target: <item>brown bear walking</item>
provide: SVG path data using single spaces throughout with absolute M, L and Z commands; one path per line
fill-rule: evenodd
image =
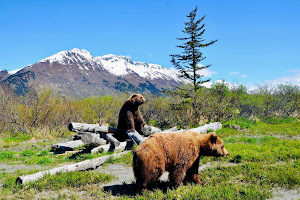
M 132 131 L 136 130 L 138 133 L 142 134 L 142 130 L 145 124 L 145 122 L 139 108 L 139 106 L 145 102 L 147 100 L 140 94 L 134 94 L 125 102 L 121 109 L 119 113 L 119 117 L 118 122 L 117 131 L 115 134 L 116 139 L 120 141 L 124 141 L 129 138 L 128 137 L 126 133 L 127 130 Z
M 152 186 L 158 181 L 160 176 L 167 170 L 169 173 L 169 181 L 175 186 L 179 186 L 182 182 L 186 173 L 186 179 L 195 183 L 204 184 L 200 180 L 198 173 L 200 155 L 211 156 L 215 156 L 217 157 L 222 156 L 226 157 L 228 153 L 221 140 L 215 133 L 203 134 L 188 131 L 181 133 L 170 133 L 156 134 L 152 135 L 136 148 L 133 158 L 133 169 L 138 189 L 142 190 Z

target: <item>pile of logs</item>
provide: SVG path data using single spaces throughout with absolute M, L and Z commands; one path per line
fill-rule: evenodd
M 150 126 L 145 126 L 143 131 L 144 135 L 141 135 L 137 132 L 127 132 L 127 136 L 131 139 L 124 142 L 120 142 L 114 137 L 114 133 L 116 133 L 116 128 L 106 126 L 97 124 L 92 124 L 76 123 L 72 122 L 68 125 L 68 129 L 76 133 L 72 141 L 65 142 L 52 145 L 52 151 L 57 154 L 75 150 L 79 147 L 84 146 L 92 153 L 112 151 L 121 151 L 132 148 L 133 143 L 139 144 L 152 134 L 160 132 L 161 133 L 180 132 L 187 131 L 183 129 L 179 130 L 175 127 L 164 131 L 162 131 L 158 128 Z M 199 133 L 205 133 L 211 129 L 215 131 L 222 128 L 222 123 L 216 122 L 201 126 L 197 128 L 189 129 L 189 131 L 193 131 Z
M 112 151 L 122 151 L 126 149 L 130 149 L 134 143 L 138 144 L 142 142 L 148 136 L 154 133 L 162 131 L 158 128 L 150 126 L 145 125 L 143 132 L 145 133 L 143 137 L 137 132 L 127 132 L 128 136 L 131 139 L 124 142 L 119 141 L 114 137 L 114 133 L 116 133 L 116 128 L 106 126 L 97 124 L 92 124 L 76 123 L 72 122 L 68 125 L 68 129 L 76 133 L 72 141 L 65 142 L 52 145 L 52 151 L 57 154 L 66 152 L 67 151 L 74 151 L 79 147 L 83 146 L 87 147 L 90 151 L 92 153 Z
M 89 149 L 91 153 L 102 152 L 113 151 L 117 150 L 122 151 L 132 146 L 132 142 L 129 141 L 123 142 L 118 141 L 113 135 L 116 131 L 116 129 L 111 127 L 104 126 L 104 125 L 95 124 L 73 123 L 73 122 L 68 125 L 68 129 L 76 133 L 72 139 L 74 140 L 63 143 L 54 144 L 51 149 L 55 154 L 63 153 L 67 151 L 73 151 L 82 146 L 84 146 Z

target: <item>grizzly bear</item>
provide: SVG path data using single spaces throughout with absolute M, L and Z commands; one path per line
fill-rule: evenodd
M 140 94 L 133 94 L 124 104 L 121 109 L 119 113 L 118 125 L 117 126 L 117 132 L 113 135 L 120 141 L 124 141 L 129 138 L 128 137 L 126 133 L 127 130 L 131 131 L 135 131 L 135 129 L 138 133 L 142 134 L 142 131 L 145 124 L 145 122 L 139 108 L 139 106 L 145 102 L 147 100 Z
M 169 180 L 173 186 L 178 187 L 182 182 L 186 174 L 186 181 L 191 181 L 198 184 L 204 184 L 200 180 L 198 173 L 200 155 L 217 157 L 222 156 L 226 157 L 228 153 L 221 139 L 215 133 L 203 134 L 187 131 L 188 132 L 176 133 L 169 133 L 153 134 L 136 148 L 133 158 L 133 170 L 136 180 L 136 185 L 139 190 L 144 190 L 154 185 L 165 171 L 169 171 Z

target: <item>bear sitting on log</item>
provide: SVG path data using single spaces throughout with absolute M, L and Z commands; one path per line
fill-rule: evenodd
M 160 177 L 165 171 L 169 171 L 169 179 L 172 185 L 176 187 L 182 183 L 185 173 L 187 181 L 191 181 L 198 184 L 204 184 L 200 180 L 198 172 L 200 155 L 209 156 L 213 156 L 217 157 L 222 156 L 226 157 L 228 153 L 221 139 L 215 133 L 203 134 L 187 131 L 188 132 L 176 133 L 171 133 L 153 134 L 136 148 L 133 158 L 133 169 L 136 180 L 136 183 L 138 190 L 144 190 L 153 187 Z
M 145 122 L 139 108 L 139 106 L 145 102 L 147 100 L 140 94 L 133 94 L 124 104 L 121 109 L 119 113 L 119 117 L 118 122 L 117 131 L 114 135 L 116 139 L 120 141 L 124 141 L 129 138 L 128 137 L 126 133 L 127 131 L 128 130 L 132 132 L 136 131 L 142 135 L 142 131 L 145 124 Z

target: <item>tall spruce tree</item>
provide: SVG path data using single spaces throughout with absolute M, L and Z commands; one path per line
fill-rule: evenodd
M 213 40 L 209 43 L 205 43 L 205 39 L 202 37 L 205 32 L 204 28 L 205 24 L 201 24 L 205 17 L 205 16 L 198 20 L 196 18 L 197 6 L 187 17 L 189 18 L 189 22 L 185 22 L 185 29 L 182 31 L 189 36 L 182 38 L 177 38 L 177 40 L 185 41 L 183 45 L 176 46 L 184 51 L 180 54 L 169 55 L 172 57 L 171 61 L 174 66 L 179 70 L 180 76 L 189 80 L 193 82 L 193 89 L 195 94 L 200 87 L 199 85 L 209 81 L 211 79 L 202 80 L 201 78 L 204 76 L 199 73 L 200 70 L 205 69 L 212 65 L 200 65 L 200 62 L 206 59 L 201 51 L 201 48 L 210 46 L 214 44 L 218 40 Z

